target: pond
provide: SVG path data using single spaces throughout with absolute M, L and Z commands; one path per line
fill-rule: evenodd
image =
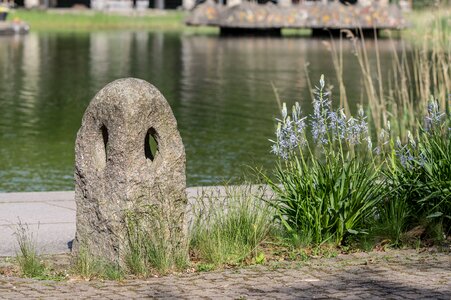
M 158 88 L 168 100 L 177 119 L 187 154 L 187 181 L 189 186 L 210 185 L 228 181 L 235 182 L 253 167 L 272 168 L 274 160 L 268 139 L 273 137 L 274 119 L 279 111 L 273 86 L 277 88 L 280 99 L 291 104 L 299 100 L 307 113 L 311 111 L 311 98 L 305 70 L 307 63 L 311 80 L 316 82 L 322 72 L 337 87 L 330 51 L 321 39 L 297 38 L 223 38 L 215 36 L 188 35 L 179 33 L 121 31 L 116 32 L 68 33 L 31 33 L 25 36 L 0 37 L 0 192 L 73 190 L 74 141 L 85 109 L 96 92 L 109 82 L 121 77 L 135 77 L 147 80 Z M 346 66 L 344 75 L 348 96 L 354 105 L 362 101 L 360 72 L 350 45 L 345 42 L 343 59 Z M 391 45 L 381 45 L 381 62 L 383 66 L 391 66 Z M 369 44 L 369 52 L 374 51 L 374 46 Z

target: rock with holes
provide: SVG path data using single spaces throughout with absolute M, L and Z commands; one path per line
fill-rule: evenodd
M 77 209 L 76 235 L 73 246 L 73 252 L 78 253 L 82 247 L 88 249 L 91 255 L 123 264 L 129 250 L 130 230 L 127 216 L 141 217 L 147 221 L 134 224 L 146 234 L 154 232 L 168 240 L 166 244 L 174 249 L 184 244 L 184 214 L 187 201 L 186 192 L 185 161 L 184 147 L 177 126 L 176 120 L 168 103 L 163 96 L 155 87 L 143 80 L 128 78 L 114 81 L 102 89 L 91 101 L 84 115 L 81 127 L 77 135 L 75 154 L 75 197 Z M 157 214 L 152 216 L 156 222 L 149 222 L 147 213 L 149 208 L 154 208 Z

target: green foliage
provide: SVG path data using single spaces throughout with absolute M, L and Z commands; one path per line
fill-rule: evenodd
M 41 261 L 37 253 L 36 248 L 36 243 L 32 234 L 28 231 L 28 226 L 23 224 L 19 222 L 15 232 L 17 242 L 19 247 L 19 251 L 16 256 L 16 259 L 19 265 L 21 273 L 24 277 L 37 278 L 44 278 L 46 274 L 46 270 L 45 266 Z
M 413 0 L 412 3 L 414 9 L 422 9 L 439 5 L 441 3 L 439 2 L 445 3 L 449 0 L 438 1 L 424 0 Z
M 84 245 L 80 245 L 79 251 L 76 256 L 75 259 L 74 269 L 75 273 L 83 277 L 84 278 L 91 278 L 97 275 L 98 266 L 98 262 L 94 260 L 94 259 L 90 253 L 89 254 L 88 248 Z
M 402 241 L 402 237 L 407 227 L 408 223 L 408 219 L 411 213 L 411 209 L 406 201 L 403 197 L 394 198 L 390 197 L 384 201 L 384 203 L 380 206 L 378 211 L 379 215 L 379 219 L 375 222 L 373 232 L 372 232 L 376 237 L 380 237 L 384 239 L 389 239 L 392 245 L 396 246 L 400 245 Z
M 423 123 L 417 121 L 419 116 L 412 116 L 416 124 L 398 123 L 395 131 L 388 121 L 385 128 L 376 129 L 378 134 L 377 145 L 374 149 L 365 114 L 361 108 L 356 118 L 344 114 L 345 109 L 332 110 L 328 94 L 324 89 L 325 83 L 322 75 L 313 100 L 314 112 L 306 117 L 302 115 L 300 106 L 297 102 L 290 115 L 284 103 L 281 118 L 277 119 L 276 140 L 272 142 L 272 152 L 279 157 L 273 178 L 263 176 L 278 197 L 272 202 L 277 218 L 289 234 L 293 245 L 320 245 L 325 242 L 332 242 L 339 246 L 348 236 L 354 242 L 359 240 L 368 245 L 381 238 L 390 245 L 402 245 L 404 237 L 420 237 L 425 228 L 429 237 L 439 241 L 451 233 L 451 117 L 449 104 L 444 112 L 440 111 L 439 104 L 445 102 L 432 99 L 427 108 Z M 404 144 L 400 137 L 395 137 L 394 132 L 402 133 L 407 138 Z M 371 233 L 369 238 L 360 233 Z M 407 234 L 413 227 L 417 229 Z M 410 130 L 417 133 L 414 137 Z
M 384 174 L 387 178 L 387 187 L 391 201 L 405 203 L 411 213 L 408 220 L 411 227 L 426 220 L 426 227 L 435 223 L 443 224 L 444 233 L 449 235 L 451 223 L 451 136 L 450 132 L 451 120 L 450 114 L 440 113 L 435 102 L 431 102 L 426 122 L 416 138 L 410 136 L 407 144 L 403 145 L 400 141 L 391 143 L 391 155 L 387 157 L 387 169 Z
M 215 266 L 214 264 L 204 263 L 199 263 L 197 266 L 196 270 L 199 272 L 207 272 L 213 270 L 214 270 Z
M 88 247 L 83 244 L 80 247 L 74 262 L 73 269 L 74 273 L 86 279 L 99 278 L 113 280 L 120 280 L 124 278 L 124 273 L 122 269 L 119 265 L 112 262 L 105 261 L 104 259 L 95 257 L 90 253 Z
M 368 156 L 364 154 L 367 148 L 371 149 L 372 145 L 364 113 L 361 109 L 357 118 L 345 115 L 342 109 L 333 112 L 325 87 L 324 77 L 322 76 L 313 101 L 314 113 L 304 117 L 297 102 L 289 116 L 285 104 L 282 109 L 282 119 L 277 119 L 278 124 L 272 152 L 278 155 L 279 160 L 275 172 L 275 181 L 264 175 L 265 179 L 277 196 L 272 204 L 276 212 L 275 216 L 297 243 L 318 245 L 328 241 L 340 245 L 347 235 L 365 233 L 365 225 L 374 212 L 383 195 L 382 183 L 377 176 L 378 168 L 374 162 L 371 151 Z
M 189 27 L 184 24 L 185 12 L 177 10 L 167 10 L 162 13 L 160 12 L 153 13 L 149 12 L 145 15 L 140 16 L 134 15 L 124 15 L 111 13 L 97 12 L 91 10 L 83 11 L 68 11 L 64 12 L 58 11 L 30 10 L 19 9 L 12 10 L 8 16 L 8 20 L 20 19 L 28 23 L 33 31 L 40 31 L 75 32 L 82 33 L 94 30 L 137 30 L 160 31 L 208 34 L 218 35 L 218 28 L 202 26 L 203 27 Z
M 200 196 L 193 210 L 194 219 L 191 229 L 191 247 L 195 254 L 203 261 L 217 266 L 223 264 L 234 264 L 239 263 L 250 256 L 256 256 L 259 260 L 257 249 L 261 242 L 267 237 L 271 227 L 271 214 L 268 205 L 258 199 L 265 197 L 265 190 L 261 189 L 254 191 L 251 186 L 241 187 L 234 187 L 226 186 L 225 191 L 225 196 L 221 196 L 219 191 L 208 194 L 205 193 Z
M 173 269 L 184 269 L 188 264 L 188 253 L 187 246 L 183 245 L 175 245 L 170 235 L 170 231 L 168 228 L 168 223 L 165 217 L 165 213 L 157 206 L 151 206 L 149 205 L 137 210 L 128 212 L 125 219 L 127 228 L 129 250 L 126 258 L 126 262 L 130 272 L 137 275 L 149 275 L 153 269 L 161 273 L 166 273 Z
M 255 258 L 255 263 L 258 264 L 263 264 L 266 260 L 266 258 L 263 252 L 260 252 L 260 254 L 259 252 Z
M 129 16 L 110 14 L 99 12 L 88 11 L 84 12 L 72 12 L 64 13 L 53 11 L 27 10 L 13 10 L 7 18 L 11 20 L 18 18 L 28 23 L 33 30 L 55 30 L 60 31 L 65 30 L 76 31 L 115 29 L 138 29 L 159 30 L 163 29 L 174 30 L 179 30 L 183 28 L 183 23 L 184 13 L 177 11 L 171 12 L 169 11 L 163 14 L 159 14 L 142 16 Z
M 340 244 L 346 235 L 364 233 L 365 221 L 374 214 L 375 208 L 381 199 L 382 191 L 381 184 L 377 179 L 371 164 L 353 159 L 348 162 L 338 160 L 325 163 L 314 160 L 304 165 L 297 160 L 283 167 L 279 165 L 276 174 L 276 181 L 268 180 L 268 182 L 278 196 L 273 204 L 277 212 L 276 216 L 285 227 L 289 233 L 301 240 L 303 245 L 320 244 L 329 241 Z
M 119 265 L 112 263 L 103 263 L 101 273 L 104 275 L 100 277 L 102 277 L 111 280 L 122 280 L 124 277 L 124 273 L 122 269 Z

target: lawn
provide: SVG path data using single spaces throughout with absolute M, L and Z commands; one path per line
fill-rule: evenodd
M 218 30 L 211 28 L 189 28 L 185 26 L 183 21 L 186 13 L 181 11 L 148 11 L 144 13 L 134 13 L 127 15 L 116 13 L 109 13 L 97 12 L 90 10 L 50 10 L 46 11 L 40 10 L 26 10 L 21 9 L 17 10 L 12 10 L 8 16 L 8 20 L 20 19 L 28 23 L 33 31 L 80 31 L 103 30 L 115 30 L 120 29 L 127 30 L 131 29 L 150 30 L 180 31 L 201 32 L 215 32 Z

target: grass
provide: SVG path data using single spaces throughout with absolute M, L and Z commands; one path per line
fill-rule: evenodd
M 350 111 L 350 106 L 344 81 L 343 74 L 348 67 L 347 63 L 359 66 L 359 82 L 351 83 L 361 87 L 361 99 L 353 99 L 353 102 L 367 103 L 373 137 L 380 133 L 381 129 L 391 122 L 391 130 L 400 135 L 403 140 L 407 137 L 407 130 L 417 131 L 419 125 L 417 117 L 426 113 L 426 108 L 431 97 L 438 100 L 440 107 L 445 107 L 449 96 L 449 88 L 451 84 L 451 69 L 447 66 L 451 65 L 451 40 L 447 37 L 451 34 L 448 22 L 451 10 L 448 6 L 437 9 L 411 13 L 415 16 L 412 28 L 404 31 L 402 35 L 406 42 L 400 43 L 401 49 L 397 48 L 394 40 L 388 34 L 388 40 L 384 41 L 390 48 L 392 64 L 388 69 L 382 70 L 380 55 L 380 40 L 354 36 L 351 32 L 345 30 L 339 40 L 333 40 L 325 43 L 330 50 L 339 90 L 333 92 L 339 96 L 341 105 L 349 115 Z M 350 41 L 355 55 L 355 61 L 343 62 L 343 46 L 345 38 Z M 374 55 L 370 53 L 368 44 L 372 45 Z M 407 43 L 413 44 L 412 50 L 410 47 Z
M 84 245 L 80 247 L 79 252 L 75 258 L 72 270 L 74 274 L 88 280 L 95 278 L 107 279 L 112 280 L 120 280 L 124 278 L 124 271 L 118 265 L 111 262 L 104 261 L 103 259 L 94 257 L 89 251 L 88 247 Z
M 349 242 L 344 245 L 337 246 L 336 242 L 312 243 L 308 244 L 294 240 L 292 235 L 287 235 L 280 221 L 276 221 L 272 217 L 275 211 L 266 202 L 273 198 L 263 186 L 256 190 L 254 186 L 228 186 L 225 193 L 215 192 L 203 193 L 196 202 L 193 211 L 193 222 L 191 226 L 191 242 L 190 246 L 191 264 L 184 259 L 180 269 L 169 267 L 173 264 L 177 265 L 174 259 L 168 261 L 168 248 L 156 248 L 148 243 L 156 242 L 144 230 L 129 229 L 143 236 L 131 240 L 135 242 L 135 261 L 127 261 L 127 266 L 123 268 L 115 264 L 93 256 L 85 245 L 81 246 L 77 257 L 72 258 L 70 273 L 65 272 L 67 265 L 57 262 L 58 258 L 48 257 L 46 262 L 37 255 L 34 240 L 30 235 L 26 226 L 21 225 L 18 235 L 18 240 L 21 250 L 16 260 L 19 266 L 20 276 L 49 280 L 79 279 L 90 280 L 122 280 L 126 278 L 146 277 L 163 275 L 173 271 L 207 272 L 224 267 L 229 268 L 239 266 L 262 264 L 272 268 L 277 268 L 291 262 L 302 264 L 308 264 L 313 260 L 321 258 L 334 258 L 340 253 L 349 253 L 363 250 L 384 249 L 397 244 L 382 241 L 377 244 L 372 240 L 373 234 L 360 236 L 352 234 Z M 443 240 L 443 224 L 435 223 L 430 232 Z M 418 249 L 424 245 L 418 237 L 414 234 L 408 244 Z M 401 225 L 401 246 L 406 240 L 410 232 L 406 233 Z M 380 230 L 382 223 L 393 227 L 393 221 L 388 219 L 384 222 L 375 223 Z M 139 217 L 139 221 L 133 226 L 141 226 L 149 219 Z M 4 270 L 0 269 L 0 273 L 15 274 L 13 269 Z M 387 216 L 393 215 L 399 210 L 395 208 Z M 164 268 L 158 269 L 159 261 Z M 149 255 L 149 247 L 153 247 Z M 352 242 L 358 237 L 357 243 Z M 137 220 L 128 220 L 129 223 Z
M 184 22 L 187 12 L 167 10 L 145 15 L 131 15 L 129 16 L 111 13 L 98 12 L 90 10 L 86 11 L 66 11 L 50 10 L 46 11 L 17 9 L 19 10 L 11 10 L 7 20 L 21 19 L 30 25 L 32 31 L 49 31 L 84 32 L 94 30 L 115 30 L 119 29 L 126 30 L 143 30 L 154 31 L 159 30 L 181 32 L 188 34 L 219 35 L 219 28 L 206 26 L 201 26 L 197 27 L 191 26 L 186 26 Z M 283 36 L 310 36 L 311 30 L 307 29 L 283 29 Z
M 207 266 L 220 266 L 226 264 L 240 264 L 247 260 L 261 263 L 264 258 L 258 248 L 270 233 L 272 222 L 269 206 L 260 200 L 265 196 L 265 189 L 253 189 L 251 185 L 238 187 L 226 186 L 223 197 L 219 192 L 204 193 L 199 196 L 193 210 L 194 219 L 191 228 L 191 248 L 193 259 L 203 262 L 198 267 L 203 269 Z
M 18 267 L 20 276 L 30 278 L 41 280 L 49 280 L 60 281 L 66 277 L 66 272 L 57 272 L 48 267 L 37 251 L 36 240 L 34 234 L 30 232 L 27 224 L 24 224 L 19 221 L 15 231 L 16 240 L 19 247 L 19 250 L 16 255 L 16 260 Z
M 187 33 L 202 34 L 219 34 L 219 29 L 212 27 L 189 27 L 184 25 L 184 19 L 187 12 L 172 10 L 160 11 L 143 15 L 138 14 L 129 16 L 111 13 L 98 12 L 91 10 L 59 10 L 34 10 L 16 9 L 9 12 L 8 20 L 20 19 L 28 23 L 33 31 L 82 31 L 99 30 L 115 30 L 119 29 L 130 30 L 151 30 L 182 31 Z M 402 37 L 408 40 L 415 42 L 421 41 L 423 36 L 428 35 L 431 27 L 441 26 L 444 30 L 442 38 L 449 36 L 451 26 L 447 25 L 450 13 L 449 7 L 445 6 L 438 9 L 431 8 L 420 10 L 414 10 L 405 16 L 412 26 L 401 33 Z M 283 29 L 283 36 L 291 37 L 302 36 L 308 36 L 312 33 L 310 29 Z M 389 31 L 385 31 L 384 36 L 390 35 Z
M 188 253 L 185 229 L 183 222 L 183 211 L 186 200 L 183 195 L 177 193 L 179 198 L 174 201 L 160 192 L 158 196 L 152 199 L 152 204 L 134 203 L 121 213 L 123 230 L 121 234 L 120 254 L 111 259 L 107 260 L 90 251 L 89 245 L 82 241 L 73 262 L 73 273 L 87 279 L 94 278 L 120 279 L 130 275 L 142 277 L 171 273 L 185 270 L 188 265 Z M 107 234 L 118 234 L 112 231 Z M 174 210 L 180 205 L 180 209 Z
M 168 219 L 169 217 L 168 212 L 162 211 L 164 205 L 154 206 L 149 205 L 128 211 L 125 219 L 128 235 L 128 246 L 129 250 L 126 258 L 126 262 L 128 269 L 132 274 L 146 276 L 155 272 L 162 274 L 172 271 L 185 269 L 188 265 L 188 249 L 185 241 L 181 241 L 174 235 L 179 235 L 170 226 Z
M 393 246 L 400 246 L 403 241 L 403 237 L 408 225 L 408 219 L 412 212 L 412 210 L 409 206 L 404 198 L 391 197 L 382 203 L 378 211 L 379 213 L 379 219 L 373 223 L 373 227 L 371 232 L 372 238 L 381 240 L 388 239 Z
M 88 32 L 94 30 L 131 30 L 166 31 L 183 32 L 189 34 L 217 34 L 220 30 L 210 27 L 188 27 L 184 25 L 184 20 L 186 13 L 181 11 L 172 11 L 168 10 L 160 12 L 150 13 L 143 15 L 123 15 L 111 13 L 98 12 L 90 10 L 86 11 L 66 11 L 50 10 L 46 11 L 17 9 L 10 12 L 8 20 L 20 19 L 28 23 L 32 31 L 47 31 L 70 32 Z
M 98 278 L 118 280 L 130 275 L 144 277 L 165 274 L 186 269 L 188 265 L 188 251 L 185 236 L 183 223 L 178 226 L 176 222 L 180 222 L 180 210 L 175 213 L 172 210 L 173 204 L 167 202 L 169 198 L 160 196 L 157 203 L 146 205 L 137 205 L 124 212 L 123 220 L 126 231 L 125 239 L 123 245 L 126 254 L 114 261 L 109 261 L 91 254 L 88 245 L 82 243 L 77 254 L 74 258 L 73 265 L 73 275 L 87 279 Z
M 441 36 L 436 36 L 444 39 L 451 34 L 451 28 L 449 22 L 451 11 L 451 6 L 444 4 L 442 6 L 434 7 L 429 8 L 420 10 L 413 10 L 410 12 L 405 14 L 406 19 L 407 19 L 411 26 L 409 29 L 403 31 L 401 36 L 413 42 L 422 42 L 423 37 L 430 35 L 431 31 L 436 31 L 439 26 L 442 33 Z
M 91 278 L 97 272 L 93 271 L 96 269 L 94 260 L 91 256 L 86 247 L 87 246 L 81 246 L 78 254 L 75 260 L 75 267 L 74 267 L 77 273 L 86 278 Z
M 364 224 L 375 210 L 377 204 L 380 200 L 382 195 L 381 184 L 377 182 L 375 174 L 369 164 L 353 159 L 348 163 L 340 161 L 324 163 L 314 163 L 302 166 L 301 164 L 295 163 L 285 168 L 278 168 L 276 178 L 283 184 L 280 188 L 276 182 L 268 182 L 280 198 L 273 203 L 278 211 L 278 217 L 297 242 L 305 246 L 312 245 L 320 245 L 326 242 L 331 242 L 340 245 L 347 235 L 367 232 Z
M 402 137 L 406 137 L 405 128 L 415 128 L 418 124 L 415 116 L 425 114 L 425 108 L 431 96 L 439 100 L 441 108 L 445 106 L 451 84 L 451 71 L 450 66 L 451 42 L 449 38 L 451 32 L 450 20 L 451 8 L 448 4 L 422 10 L 415 10 L 405 14 L 412 26 L 402 31 L 399 36 L 390 31 L 383 31 L 384 46 L 391 48 L 392 64 L 388 69 L 382 70 L 381 62 L 380 39 L 376 38 L 356 37 L 352 32 L 344 30 L 340 38 L 324 42 L 326 47 L 330 50 L 336 79 L 338 83 L 338 91 L 332 91 L 339 96 L 341 106 L 345 109 L 345 113 L 350 114 L 346 85 L 352 84 L 361 86 L 361 98 L 352 101 L 368 104 L 372 123 L 377 132 L 391 120 L 392 130 L 396 130 Z M 352 83 L 344 82 L 344 72 L 349 68 L 347 64 L 358 65 L 360 70 L 360 81 Z M 346 40 L 351 41 L 356 59 L 346 62 L 343 58 L 343 53 Z M 402 44 L 395 40 L 402 36 Z M 395 46 L 400 43 L 401 49 Z M 369 50 L 374 48 L 373 55 Z
M 183 27 L 183 23 L 184 13 L 177 11 L 167 11 L 150 15 L 127 16 L 116 14 L 111 14 L 92 11 L 79 11 L 62 13 L 57 10 L 42 11 L 36 10 L 24 10 L 20 9 L 11 11 L 7 19 L 12 20 L 17 18 L 26 21 L 32 29 L 37 31 L 44 30 L 86 30 L 90 29 L 94 30 L 111 29 L 152 29 L 157 30 L 161 29 L 178 30 Z
M 37 253 L 36 245 L 36 241 L 32 233 L 30 233 L 28 226 L 19 222 L 19 224 L 17 225 L 15 233 L 17 242 L 19 247 L 19 251 L 16 256 L 16 259 L 18 263 L 22 276 L 26 277 L 35 278 L 41 278 L 45 276 L 46 270 L 45 265 L 41 261 Z
M 286 37 L 307 37 L 311 35 L 311 29 L 298 29 L 284 28 L 286 29 L 282 29 L 282 35 Z

